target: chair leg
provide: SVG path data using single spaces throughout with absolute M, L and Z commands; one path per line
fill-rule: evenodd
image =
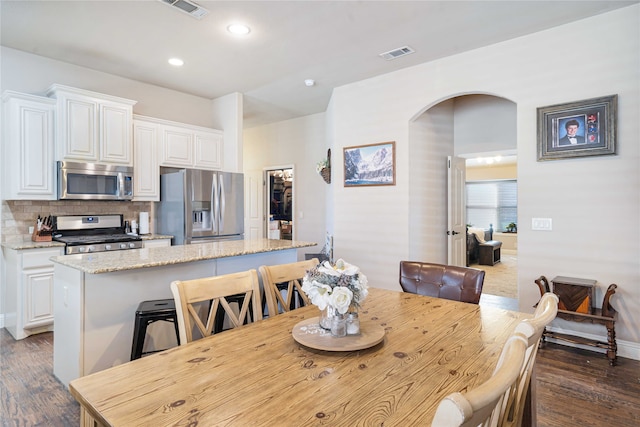
M 131 360 L 139 359 L 142 355 L 143 348 L 146 335 L 146 330 L 148 324 L 146 320 L 136 316 L 134 328 L 134 332 L 131 356 Z
M 178 321 L 177 317 L 176 316 L 173 320 L 174 327 L 176 334 L 177 344 L 180 345 L 180 337 Z

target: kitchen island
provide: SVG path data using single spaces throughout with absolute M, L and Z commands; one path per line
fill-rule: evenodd
M 273 265 L 298 261 L 298 249 L 317 245 L 310 242 L 259 239 L 242 240 L 164 247 L 156 247 L 122 251 L 60 256 L 51 258 L 55 265 L 54 278 L 54 374 L 66 387 L 73 379 L 130 361 L 135 312 L 140 301 L 172 298 L 170 283 L 175 280 L 186 280 L 243 271 L 265 265 Z M 168 345 L 175 345 L 175 333 L 171 336 L 172 327 L 160 329 L 156 335 L 150 333 L 145 349 L 163 349 Z

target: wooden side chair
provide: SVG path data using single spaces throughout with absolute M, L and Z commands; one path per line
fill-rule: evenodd
M 531 408 L 527 405 L 535 404 L 535 382 L 531 381 L 538 348 L 545 329 L 557 316 L 559 304 L 559 298 L 551 292 L 546 292 L 539 302 L 534 313 L 534 317 L 520 322 L 517 326 L 514 333 L 519 334 L 527 339 L 527 348 L 525 357 L 516 388 L 512 391 L 512 395 L 507 403 L 508 409 L 500 426 L 521 427 L 525 413 L 531 413 Z M 535 420 L 531 420 L 531 425 L 536 425 Z M 530 395 L 530 399 L 526 399 L 528 392 Z
M 253 321 L 262 320 L 262 313 L 260 306 L 260 289 L 256 269 L 243 272 L 185 281 L 175 281 L 171 283 L 171 288 L 175 301 L 181 346 L 194 340 L 193 332 L 197 331 L 203 337 L 210 336 L 214 331 L 217 310 L 224 310 L 231 323 L 233 328 L 240 326 L 246 322 L 250 304 L 252 309 Z M 228 300 L 241 301 L 236 296 L 243 295 L 238 315 L 230 305 Z
M 309 305 L 310 301 L 302 290 L 302 279 L 308 271 L 317 266 L 319 262 L 317 258 L 312 258 L 311 260 L 301 261 L 293 263 L 270 266 L 262 265 L 259 269 L 262 279 L 268 312 L 270 317 L 296 308 L 296 300 L 299 306 Z
M 505 404 L 517 384 L 527 347 L 527 340 L 520 334 L 515 334 L 510 337 L 504 346 L 492 377 L 478 386 L 464 393 L 453 393 L 444 398 L 438 406 L 431 427 L 459 427 L 498 426 L 501 419 L 504 415 L 507 407 Z
M 413 261 L 400 261 L 399 282 L 404 292 L 471 303 L 478 304 L 481 296 L 485 274 L 483 270 L 472 268 Z

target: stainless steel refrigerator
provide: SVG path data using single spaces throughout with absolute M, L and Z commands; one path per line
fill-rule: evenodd
M 243 174 L 190 169 L 180 169 L 161 174 L 160 187 L 160 201 L 155 204 L 156 233 L 173 236 L 172 244 L 176 245 L 197 243 L 220 240 L 235 240 L 244 238 L 244 183 Z

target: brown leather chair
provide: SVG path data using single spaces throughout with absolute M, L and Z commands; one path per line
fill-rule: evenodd
M 403 290 L 410 293 L 471 303 L 478 304 L 480 299 L 485 275 L 484 271 L 479 269 L 438 264 L 412 261 L 400 261 L 400 268 L 399 281 Z

